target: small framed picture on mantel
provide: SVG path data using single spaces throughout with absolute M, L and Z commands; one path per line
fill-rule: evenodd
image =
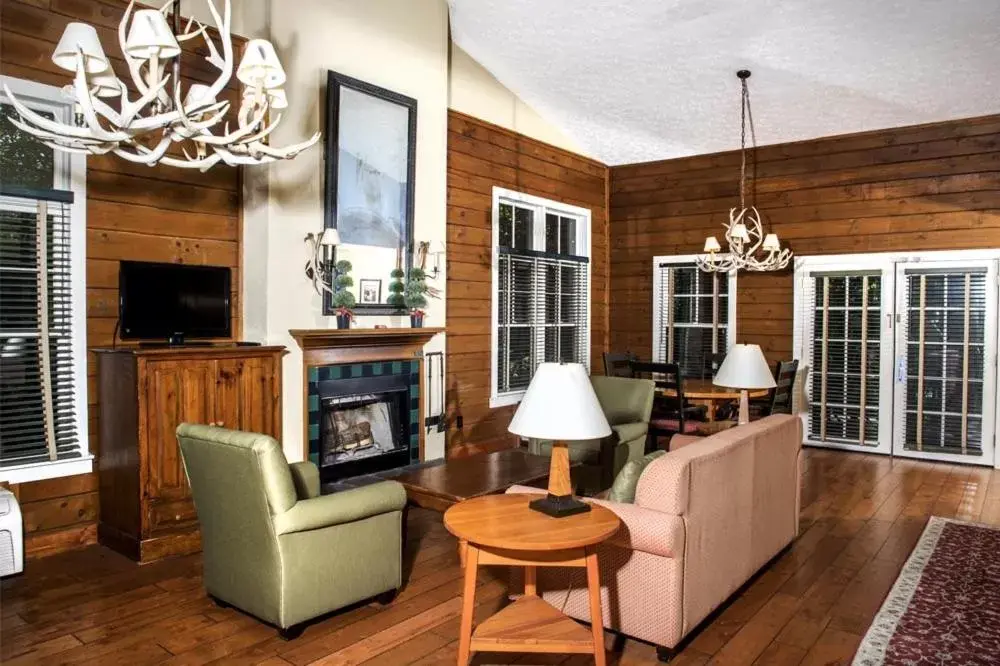
M 388 315 L 405 314 L 405 308 L 390 302 L 380 285 L 398 267 L 404 272 L 403 281 L 408 277 L 414 249 L 413 232 L 417 113 L 417 102 L 414 98 L 329 70 L 327 78 L 325 169 L 325 228 L 337 228 L 340 243 L 333 249 L 333 261 L 346 260 L 352 264 L 357 283 L 355 315 Z M 333 308 L 328 295 L 324 299 L 324 314 L 332 314 Z

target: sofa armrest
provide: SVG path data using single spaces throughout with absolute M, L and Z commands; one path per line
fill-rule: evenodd
M 580 498 L 587 502 L 606 507 L 617 515 L 622 525 L 609 541 L 618 546 L 663 557 L 682 558 L 684 551 L 685 527 L 683 518 L 636 505 L 589 498 Z M 546 490 L 524 486 L 513 486 L 507 490 L 507 494 L 544 494 Z
M 336 493 L 299 501 L 291 509 L 274 517 L 274 527 L 278 535 L 312 530 L 356 521 L 377 515 L 402 510 L 406 504 L 406 493 L 402 485 L 393 481 L 385 481 L 374 484 Z
M 303 461 L 289 464 L 289 468 L 295 487 L 298 500 L 303 500 L 318 497 L 320 494 L 320 477 L 318 467 L 310 461 Z

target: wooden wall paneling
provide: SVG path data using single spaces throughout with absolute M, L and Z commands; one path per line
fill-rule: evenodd
M 797 255 L 983 248 L 1000 246 L 1000 115 L 761 147 L 757 152 L 756 199 L 766 222 Z M 706 235 L 721 236 L 721 224 L 738 198 L 739 151 L 610 168 L 610 294 L 614 307 L 609 346 L 650 355 L 652 331 L 651 274 L 653 256 L 699 253 Z M 737 340 L 761 345 L 770 361 L 792 356 L 793 299 L 791 270 L 778 273 L 741 273 L 738 279 Z
M 609 278 L 608 201 L 607 166 L 457 112 L 449 111 L 447 190 L 447 323 L 448 337 L 446 389 L 448 456 L 462 456 L 514 446 L 517 440 L 506 431 L 515 407 L 490 409 L 492 214 L 492 186 L 498 186 L 587 208 L 592 212 L 591 285 L 591 367 L 600 368 L 601 354 L 607 349 L 609 313 L 607 303 Z
M 238 169 L 218 165 L 206 173 L 164 166 L 150 168 L 131 164 L 113 156 L 90 156 L 87 162 L 87 347 L 111 345 L 117 316 L 119 261 L 128 259 L 228 266 L 233 269 L 233 336 L 238 338 L 242 329 L 242 310 L 239 298 L 241 247 L 241 175 Z M 50 56 L 67 22 L 82 21 L 95 25 L 115 72 L 129 80 L 117 39 L 117 26 L 127 4 L 118 0 L 51 0 L 43 1 L 3 0 L 0 34 L 0 67 L 5 75 L 61 86 L 69 82 L 66 73 L 51 63 Z M 23 484 L 16 488 L 25 514 L 26 550 L 29 557 L 44 555 L 95 542 L 99 491 L 96 474 Z M 215 80 L 217 71 L 203 59 L 207 52 L 201 40 L 183 45 L 182 62 L 185 84 Z M 96 365 L 92 353 L 88 355 L 88 402 L 91 451 L 100 456 Z M 238 83 L 234 76 L 223 95 L 234 102 L 238 100 Z M 234 46 L 238 60 L 245 40 L 234 35 Z

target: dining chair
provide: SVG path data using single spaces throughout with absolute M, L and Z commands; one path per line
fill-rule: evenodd
M 705 356 L 703 369 L 701 378 L 709 380 L 713 378 L 725 359 L 726 355 L 725 351 L 720 353 L 710 353 Z
M 648 452 L 658 448 L 659 438 L 676 434 L 689 434 L 697 432 L 698 422 L 705 415 L 705 408 L 686 405 L 683 387 L 683 377 L 678 363 L 645 362 L 637 361 L 630 364 L 635 378 L 650 378 L 656 383 L 657 394 L 654 400 L 653 414 L 650 419 L 646 447 Z
M 634 377 L 631 364 L 639 359 L 637 356 L 630 352 L 604 352 L 603 359 L 606 376 L 630 378 Z
M 776 363 L 774 372 L 775 386 L 766 397 L 751 405 L 751 419 L 757 419 L 774 414 L 792 414 L 792 406 L 793 389 L 799 361 L 794 359 L 789 361 L 780 361 Z

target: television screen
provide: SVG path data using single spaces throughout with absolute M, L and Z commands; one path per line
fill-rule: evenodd
M 231 336 L 231 269 L 223 267 L 124 261 L 120 265 L 119 281 L 120 297 L 119 310 L 121 339 L 156 339 L 165 340 L 179 334 L 186 338 L 225 338 Z

